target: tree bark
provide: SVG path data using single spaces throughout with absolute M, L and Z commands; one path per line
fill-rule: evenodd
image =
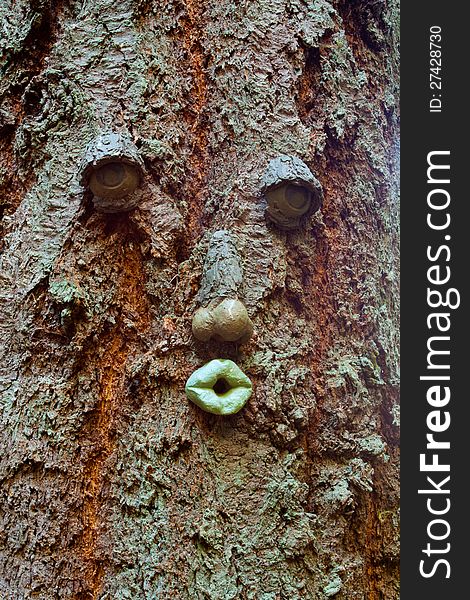
M 398 177 L 397 156 L 398 8 L 395 0 L 255 0 L 251 2 L 176 0 L 6 0 L 0 7 L 4 36 L 0 41 L 3 75 L 0 86 L 2 248 L 1 265 L 0 597 L 6 600 L 299 599 L 398 599 Z M 242 262 L 243 282 L 240 294 L 255 328 L 248 343 L 197 342 L 190 331 L 210 235 L 220 228 L 231 232 Z M 101 214 L 94 207 L 91 193 L 80 186 L 79 166 L 88 142 L 104 130 L 128 131 L 147 166 L 140 207 L 126 214 Z M 299 156 L 323 185 L 323 207 L 299 230 L 283 232 L 265 220 L 261 180 L 270 160 L 282 154 Z M 240 413 L 224 417 L 205 413 L 186 398 L 183 387 L 191 372 L 215 357 L 233 359 L 251 379 L 254 393 Z

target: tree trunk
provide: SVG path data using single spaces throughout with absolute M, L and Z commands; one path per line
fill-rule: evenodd
M 5 0 L 0 7 L 4 36 L 0 41 L 4 74 L 0 84 L 2 247 L 1 269 L 0 598 L 7 600 L 300 599 L 398 599 L 398 434 L 397 429 L 398 335 L 397 6 L 394 0 L 255 0 L 251 2 L 176 0 Z M 242 262 L 243 283 L 239 294 L 254 325 L 254 336 L 246 343 L 196 341 L 190 330 L 211 233 L 229 230 Z M 81 187 L 79 168 L 87 143 L 104 131 L 128 131 L 146 164 L 138 209 L 107 215 L 95 209 L 91 192 Z M 266 221 L 261 180 L 270 160 L 282 154 L 300 157 L 323 185 L 323 207 L 300 228 L 287 232 Z M 203 411 L 185 397 L 185 383 L 191 373 L 213 358 L 231 358 L 253 383 L 253 395 L 239 413 L 220 417 Z

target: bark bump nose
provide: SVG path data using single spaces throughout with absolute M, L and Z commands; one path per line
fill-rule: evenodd
M 195 313 L 192 322 L 192 330 L 194 335 L 198 340 L 206 342 L 213 338 L 219 341 L 232 342 L 238 342 L 242 343 L 249 340 L 253 332 L 253 326 L 246 309 L 245 305 L 239 299 L 226 298 L 216 300 L 210 303 L 208 307 L 201 307 Z
M 215 414 L 222 415 L 235 414 L 243 408 L 252 393 L 252 385 L 250 380 L 233 361 L 226 359 L 214 359 L 195 371 L 188 379 L 185 389 L 187 397 L 204 411 Z
M 312 173 L 306 164 L 297 157 L 293 156 L 282 155 L 270 161 L 263 179 L 263 191 L 266 202 L 266 219 L 281 229 L 290 230 L 300 227 L 308 217 L 320 208 L 323 197 L 322 187 L 320 183 Z
M 96 209 L 102 212 L 123 212 L 135 208 L 139 200 L 139 195 L 135 192 L 139 186 L 144 173 L 144 165 L 137 148 L 128 134 L 111 132 L 102 134 L 88 144 L 80 169 L 81 173 L 81 183 L 84 187 L 88 187 L 94 194 L 93 202 Z
M 233 236 L 227 230 L 218 230 L 212 234 L 204 263 L 201 284 L 197 299 L 201 305 L 193 315 L 192 324 L 193 335 L 200 341 L 207 342 L 212 339 L 224 342 L 237 342 L 242 343 L 249 340 L 253 332 L 253 326 L 244 303 L 239 298 L 240 293 L 243 283 L 242 262 L 237 250 Z

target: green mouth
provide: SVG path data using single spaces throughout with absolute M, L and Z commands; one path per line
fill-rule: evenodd
M 252 393 L 252 385 L 249 379 L 233 361 L 226 359 L 215 359 L 195 371 L 189 378 L 185 387 L 187 397 L 204 411 L 220 415 L 236 414 L 245 405 Z

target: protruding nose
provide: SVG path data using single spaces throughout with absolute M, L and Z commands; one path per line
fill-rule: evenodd
M 226 230 L 218 230 L 212 235 L 204 263 L 201 284 L 198 296 L 198 300 L 201 306 L 194 314 L 192 322 L 192 330 L 195 337 L 200 341 L 207 342 L 212 339 L 225 342 L 246 342 L 251 336 L 253 332 L 253 326 L 244 303 L 238 298 L 243 281 L 241 261 L 231 233 Z
M 192 322 L 192 330 L 194 335 L 198 340 L 206 342 L 213 338 L 220 341 L 233 342 L 237 341 L 242 343 L 250 339 L 253 332 L 253 326 L 246 309 L 245 305 L 239 299 L 226 298 L 212 301 L 208 307 L 198 309 L 194 315 Z

